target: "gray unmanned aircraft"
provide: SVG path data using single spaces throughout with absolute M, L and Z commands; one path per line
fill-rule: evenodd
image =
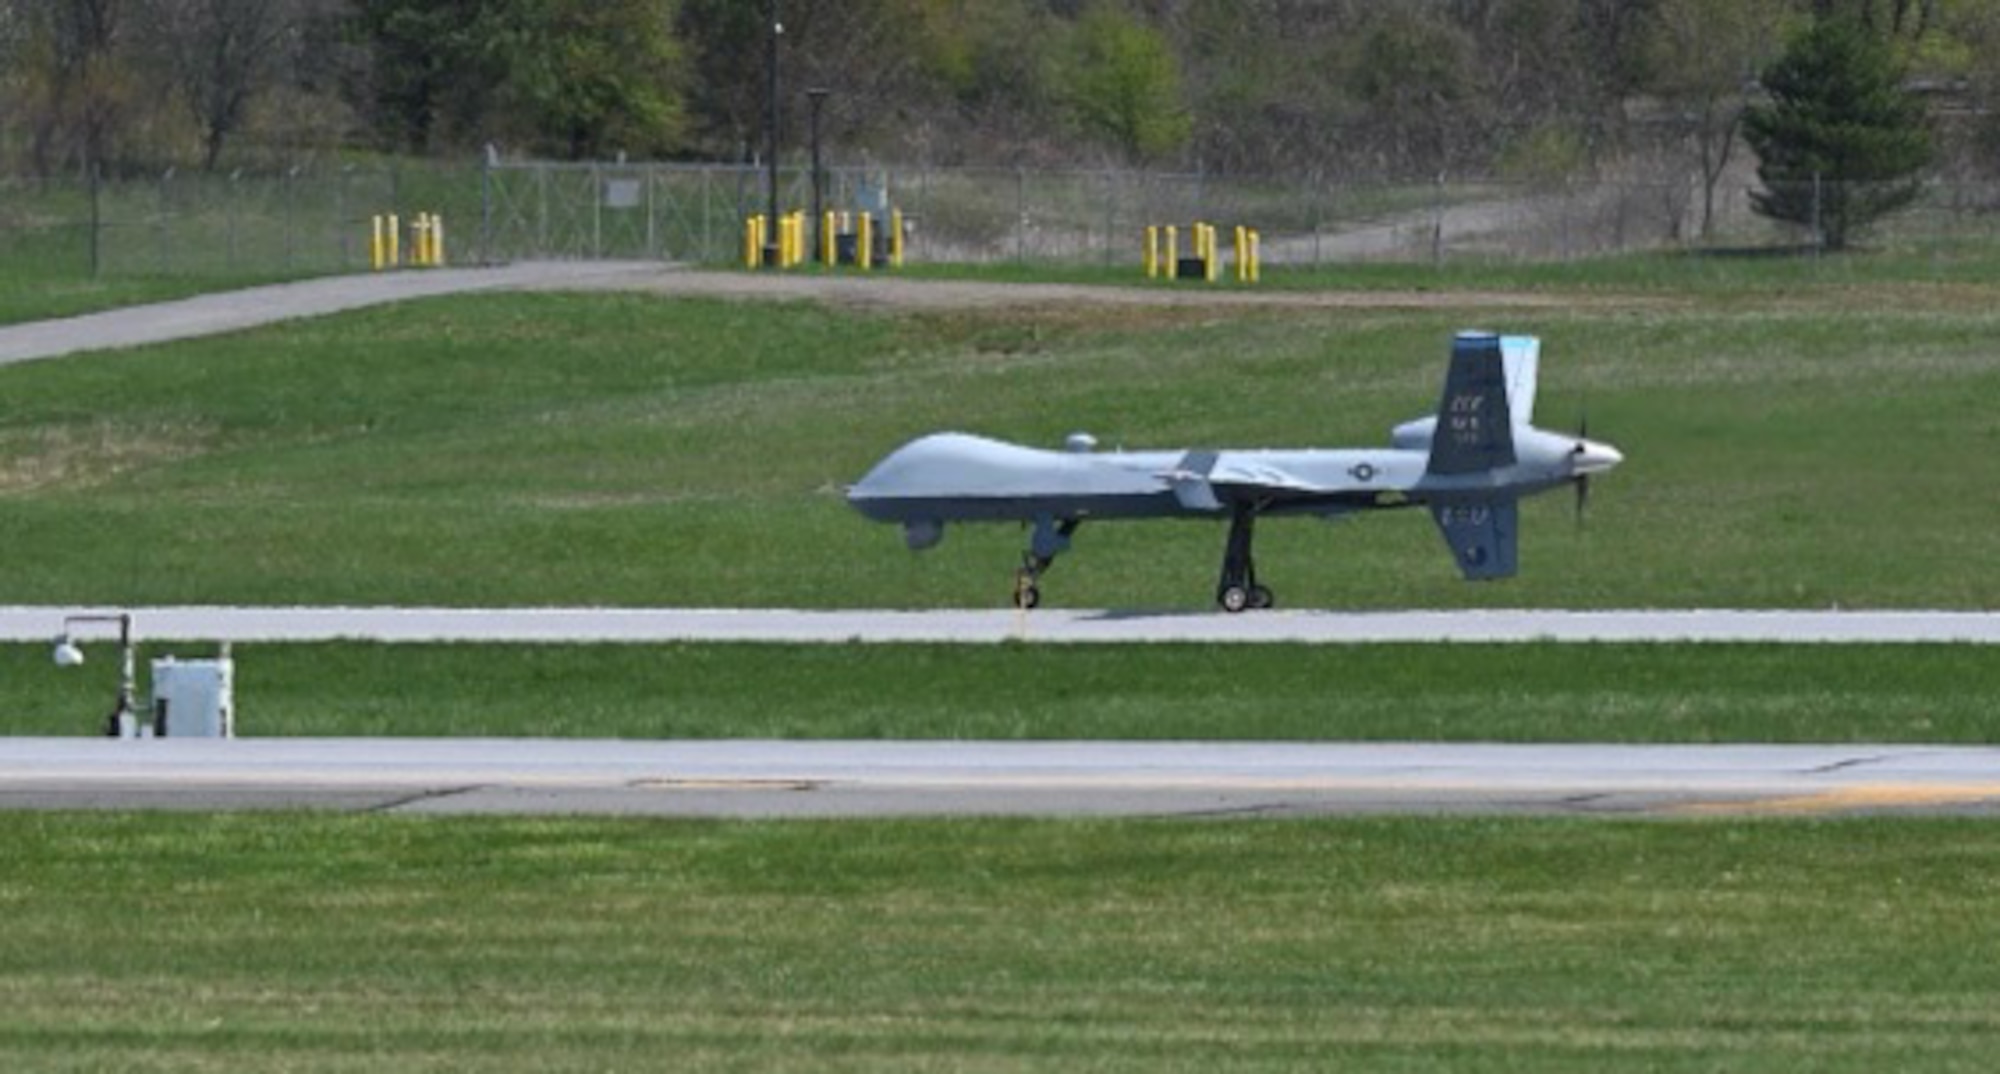
M 1034 527 L 1013 589 L 1016 606 L 1032 609 L 1040 600 L 1039 581 L 1085 520 L 1173 517 L 1226 517 L 1230 523 L 1216 599 L 1228 613 L 1272 607 L 1274 594 L 1258 580 L 1251 548 L 1259 516 L 1303 515 L 1333 518 L 1364 511 L 1427 506 L 1466 580 L 1512 577 L 1517 571 L 1518 499 L 1573 482 L 1580 516 L 1591 476 L 1614 468 L 1624 457 L 1609 445 L 1531 425 L 1538 375 L 1539 339 L 1466 331 L 1456 335 L 1438 413 L 1396 426 L 1388 448 L 1099 452 L 1088 434 L 1072 434 L 1064 451 L 1041 450 L 952 431 L 924 436 L 893 451 L 847 492 L 849 503 L 870 519 L 901 524 L 908 547 L 920 551 L 939 544 L 949 522 L 1019 521 Z

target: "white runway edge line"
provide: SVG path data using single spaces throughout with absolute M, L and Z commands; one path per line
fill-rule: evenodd
M 2000 613 L 1914 610 L 1846 611 L 1731 610 L 1619 611 L 1502 610 L 1345 612 L 1298 610 L 1245 614 L 1041 609 L 1025 614 L 1011 610 L 873 611 L 758 609 L 235 607 L 0 606 L 0 641 L 25 642 L 53 640 L 66 616 L 131 613 L 136 636 L 146 641 L 313 642 L 653 643 L 683 641 L 822 643 L 999 643 L 1013 641 L 1056 643 L 1168 642 L 1354 644 L 1374 643 L 1677 642 L 1821 644 L 1934 643 L 2000 644 Z M 103 640 L 116 628 L 98 624 L 78 631 L 82 640 Z

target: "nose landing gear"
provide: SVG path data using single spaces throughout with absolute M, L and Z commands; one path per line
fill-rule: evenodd
M 1058 522 L 1051 516 L 1042 516 L 1036 520 L 1029 549 L 1022 554 L 1022 566 L 1015 572 L 1012 602 L 1016 608 L 1026 610 L 1038 607 L 1041 597 L 1038 582 L 1060 553 L 1068 549 L 1071 537 L 1081 524 L 1081 518 L 1066 519 Z

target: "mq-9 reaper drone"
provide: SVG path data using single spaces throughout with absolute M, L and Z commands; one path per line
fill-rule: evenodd
M 909 548 L 922 551 L 938 544 L 949 522 L 1014 521 L 1033 524 L 1031 540 L 1015 579 L 1014 603 L 1027 609 L 1040 603 L 1039 580 L 1085 521 L 1182 516 L 1228 518 L 1230 525 L 1215 599 L 1226 612 L 1270 608 L 1275 597 L 1257 576 L 1251 548 L 1256 521 L 1262 516 L 1303 515 L 1331 518 L 1366 511 L 1423 505 L 1429 509 L 1460 570 L 1468 581 L 1501 578 L 1516 574 L 1518 500 L 1572 482 L 1581 513 L 1591 476 L 1618 466 L 1624 456 L 1608 444 L 1533 427 L 1531 419 L 1537 386 L 1539 339 L 1464 331 L 1456 336 L 1438 413 L 1396 426 L 1388 448 L 1100 452 L 1086 433 L 1069 436 L 1065 451 L 1043 450 L 956 432 L 929 434 L 894 450 L 848 491 L 848 502 L 870 519 L 901 524 Z

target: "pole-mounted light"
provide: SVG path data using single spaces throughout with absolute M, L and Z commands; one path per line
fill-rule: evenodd
M 136 717 L 133 702 L 135 691 L 135 652 L 133 640 L 132 617 L 129 613 L 113 614 L 82 614 L 66 616 L 52 649 L 52 660 L 59 667 L 77 667 L 85 662 L 84 652 L 74 639 L 72 627 L 82 624 L 114 624 L 118 625 L 121 653 L 121 681 L 116 705 L 106 720 L 105 735 L 112 737 L 132 737 L 137 734 Z

